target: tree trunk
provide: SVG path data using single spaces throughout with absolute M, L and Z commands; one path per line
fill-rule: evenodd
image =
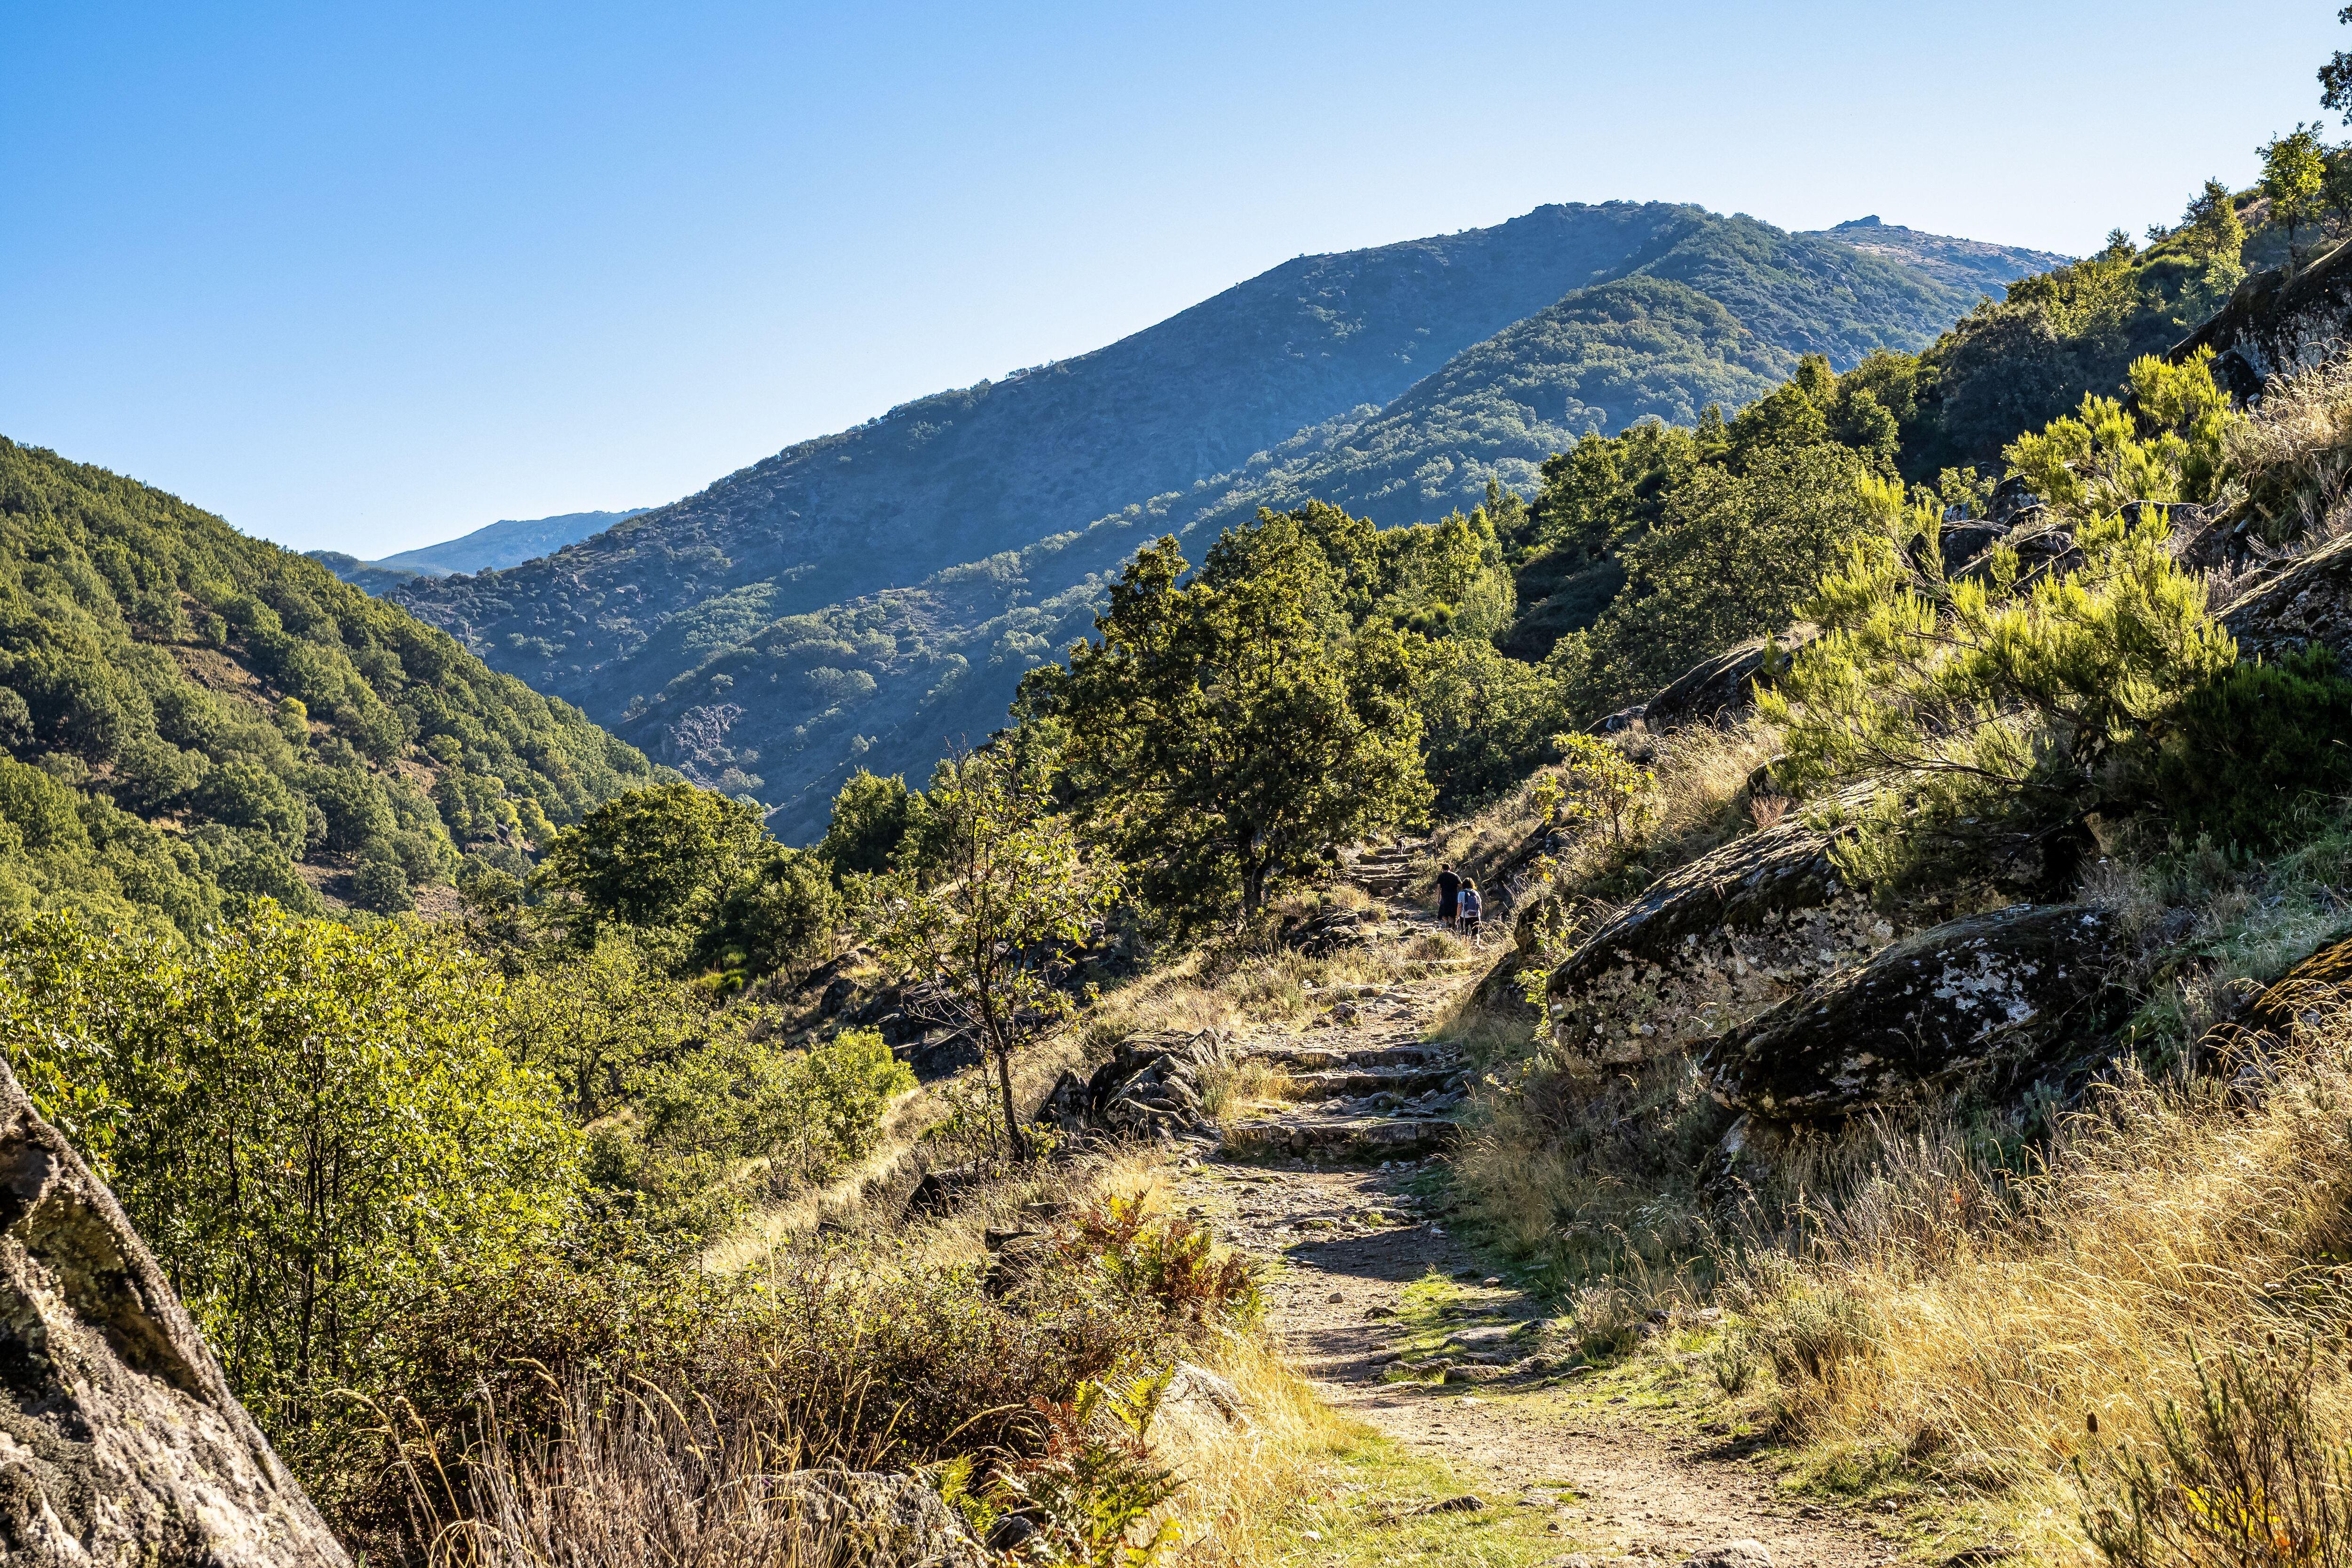
M 1003 1110 L 1012 1158 L 1018 1163 L 1026 1163 L 1031 1157 L 1028 1142 L 1021 1129 L 1015 1108 L 1009 1069 L 1009 1045 L 999 1043 L 992 1050 L 997 1065 Z

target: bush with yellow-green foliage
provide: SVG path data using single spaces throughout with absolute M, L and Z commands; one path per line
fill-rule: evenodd
M 1782 785 L 1803 788 L 1872 775 L 1890 783 L 1877 830 L 1853 839 L 1844 854 L 1916 858 L 1937 824 L 1979 814 L 1956 852 L 1980 857 L 2004 834 L 2022 852 L 2106 793 L 2126 789 L 2177 730 L 2190 696 L 2230 676 L 2236 646 L 2208 611 L 2206 584 L 2174 558 L 2164 508 L 2127 502 L 2205 500 L 2216 490 L 2233 417 L 2202 359 L 2179 367 L 2145 359 L 2132 366 L 2132 402 L 2087 398 L 2082 412 L 2011 444 L 2011 464 L 2048 491 L 2081 559 L 2068 569 L 2026 572 L 2014 547 L 1996 543 L 1981 571 L 1946 575 L 1939 500 L 1885 479 L 1864 480 L 1858 493 L 1874 527 L 1820 584 L 1805 612 L 1824 629 L 1759 702 L 1760 714 L 1783 729 L 1788 757 L 1774 769 Z M 1855 868 L 1883 878 L 1897 868 L 1892 861 Z
M 488 1028 L 500 990 L 496 973 L 438 931 L 389 921 L 366 931 L 287 916 L 265 903 L 248 920 L 193 942 L 126 927 L 100 932 L 68 913 L 33 917 L 0 940 L 0 1041 L 37 1106 L 73 1138 L 115 1190 L 247 1404 L 274 1432 L 294 1432 L 325 1416 L 336 1386 L 366 1384 L 374 1340 L 447 1269 L 484 1267 L 548 1243 L 563 1226 L 580 1190 L 580 1143 L 545 1079 L 511 1062 Z

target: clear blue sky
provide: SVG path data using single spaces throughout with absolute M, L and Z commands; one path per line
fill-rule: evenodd
M 661 503 L 799 439 L 853 424 L 908 398 L 1101 345 L 1289 257 L 1491 224 L 1550 200 L 1679 199 L 1808 228 L 1873 212 L 1917 227 L 2080 253 L 2112 227 L 2171 218 L 2203 175 L 2248 180 L 2257 142 L 2317 111 L 2313 71 L 2352 31 L 2334 25 L 2335 2 L 1773 4 L 1119 5 L 467 4 L 35 5 L 0 5 L 0 434 L 135 474 L 281 542 L 380 556 L 508 517 Z

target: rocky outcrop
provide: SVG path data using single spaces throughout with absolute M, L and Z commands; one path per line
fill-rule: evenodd
M 1214 1031 L 1139 1034 L 1119 1044 L 1111 1058 L 1085 1080 L 1066 1069 L 1038 1111 L 1036 1120 L 1079 1142 L 1099 1141 L 1107 1136 L 1151 1139 L 1171 1138 L 1199 1130 L 1205 1124 L 1203 1075 L 1226 1058 L 1224 1040 Z
M 2240 658 L 2260 658 L 2274 662 L 2315 641 L 2328 647 L 2341 658 L 2352 655 L 2352 535 L 2347 533 L 2290 563 L 2223 608 L 2218 618 L 2237 641 Z
M 1547 996 L 1549 1030 L 1563 1066 L 1573 1074 L 1587 1074 L 1688 1050 L 1895 940 L 1897 929 L 1842 879 L 1829 854 L 1836 834 L 1794 816 L 1771 828 L 1745 836 L 1662 878 L 1583 940 L 1552 973 Z
M 1661 734 L 1702 723 L 1727 723 L 1743 716 L 1753 707 L 1755 684 L 1779 661 L 1812 640 L 1820 634 L 1812 625 L 1801 623 L 1777 636 L 1754 637 L 1697 664 L 1656 694 L 1641 710 L 1641 722 L 1651 733 Z
M 2242 402 L 2259 398 L 2264 383 L 2280 373 L 2317 363 L 2336 355 L 2352 331 L 2352 245 L 2342 245 L 2291 277 L 2283 267 L 2256 274 L 2243 281 L 2225 306 L 2170 352 L 2177 363 L 2207 348 L 2215 351 L 2214 378 Z
M 1782 1122 L 1839 1117 L 1996 1062 L 2040 1059 L 2099 1026 L 2108 973 L 2120 957 L 2113 918 L 2096 906 L 2024 905 L 1951 921 L 1897 942 L 1863 964 L 1840 971 L 1708 1045 L 1697 1057 L 1711 1090 L 1725 1104 Z
M 347 1560 L 299 1487 L 230 1392 L 215 1361 L 111 1194 L 31 1102 L 0 1059 L 0 1561 L 34 1568 L 341 1568 Z

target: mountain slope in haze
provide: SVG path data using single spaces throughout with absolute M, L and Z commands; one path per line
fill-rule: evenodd
M 1102 584 L 1134 548 L 1164 531 L 1196 537 L 1195 555 L 1224 524 L 1313 494 L 1392 524 L 1475 503 L 1489 478 L 1530 489 L 1541 458 L 1589 429 L 1614 430 L 1645 415 L 1688 420 L 1709 401 L 1738 405 L 1769 389 L 1808 351 L 1847 365 L 1874 347 L 1920 348 L 1980 296 L 1956 273 L 1688 206 L 1549 207 L 1494 230 L 1288 264 L 1116 346 L 1004 384 L 923 400 L 859 429 L 801 447 L 520 571 L 404 585 L 402 601 L 461 635 L 495 664 L 573 699 L 691 776 L 775 806 L 785 837 L 814 834 L 837 780 L 854 764 L 922 774 L 947 742 L 994 729 L 1019 675 L 1086 630 Z M 2044 258 L 2012 251 L 2015 277 Z
M 391 555 L 371 563 L 375 566 L 432 576 L 475 573 L 517 566 L 587 538 L 650 509 L 635 508 L 619 510 L 590 510 L 529 520 L 502 520 L 455 539 Z
M 457 538 L 373 561 L 362 560 L 345 552 L 317 549 L 303 552 L 342 580 L 378 596 L 421 578 L 496 570 L 520 565 L 582 540 L 648 510 L 638 508 L 616 511 L 585 511 L 530 520 L 503 520 Z
M 235 897 L 266 894 L 298 910 L 344 903 L 386 911 L 442 896 L 467 859 L 520 872 L 524 848 L 626 785 L 651 780 L 647 761 L 571 707 L 493 671 L 441 632 L 337 579 L 317 563 L 236 531 L 220 519 L 127 478 L 0 438 L 0 912 L 76 908 L 102 920 L 202 929 Z
M 457 633 L 500 668 L 601 710 L 612 710 L 709 649 L 710 637 L 898 585 L 1087 523 L 1135 500 L 1187 489 L 1205 476 L 1239 468 L 1299 431 L 1360 405 L 1381 406 L 1463 349 L 1598 278 L 1620 275 L 1669 248 L 1707 216 L 1688 205 L 1619 204 L 1546 207 L 1499 226 L 1339 255 L 1298 258 L 1098 352 L 914 402 L 850 430 L 802 444 L 587 542 L 490 579 L 409 584 L 404 595 L 421 616 Z M 677 617 L 704 605 L 711 614 L 689 627 Z

